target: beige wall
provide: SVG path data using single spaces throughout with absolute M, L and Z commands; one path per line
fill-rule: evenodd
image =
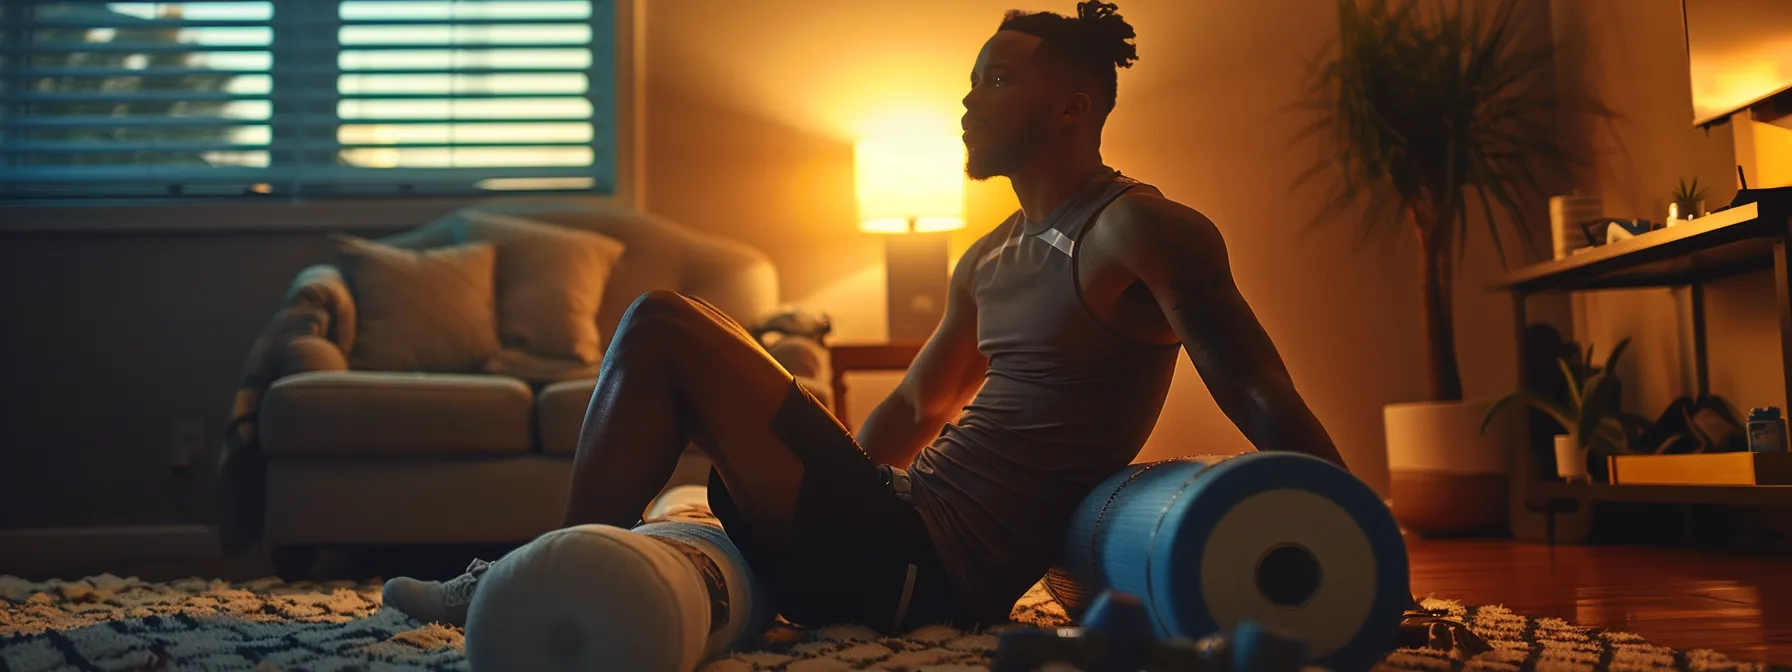
M 1555 32 L 1562 38 L 1577 41 L 1584 48 L 1559 53 L 1558 74 L 1563 84 L 1583 87 L 1622 115 L 1607 126 L 1587 128 L 1580 136 L 1598 158 L 1575 178 L 1578 189 L 1602 197 L 1607 216 L 1661 220 L 1679 178 L 1711 185 L 1706 201 L 1709 209 L 1729 203 L 1737 187 L 1738 139 L 1746 141 L 1743 160 L 1750 175 L 1750 186 L 1792 185 L 1792 173 L 1783 168 L 1792 157 L 1791 131 L 1750 121 L 1742 134 L 1735 123 L 1706 131 L 1694 128 L 1680 6 L 1676 0 L 1555 0 Z M 1650 289 L 1600 293 L 1575 300 L 1575 320 L 1578 336 L 1599 346 L 1601 356 L 1621 338 L 1632 338 L 1629 366 L 1622 367 L 1629 409 L 1654 419 L 1674 398 L 1696 392 L 1691 349 L 1690 294 L 1687 290 Z M 1710 283 L 1705 291 L 1711 389 L 1744 415 L 1751 406 L 1786 406 L 1771 273 L 1763 272 Z
M 0 529 L 192 523 L 171 501 L 171 494 L 189 502 L 207 491 L 204 477 L 189 485 L 170 480 L 179 426 L 190 423 L 202 434 L 193 462 L 196 469 L 213 459 L 249 347 L 274 311 L 296 271 L 327 256 L 329 247 L 318 232 L 257 233 L 10 235 L 0 245 L 0 287 L 4 287 L 6 317 L 0 320 L 0 368 L 5 385 L 0 418 Z M 209 515 L 209 500 L 198 497 L 199 516 Z
M 1008 2 L 925 0 L 806 3 L 789 0 L 655 0 L 650 3 L 649 207 L 695 226 L 746 240 L 772 253 L 782 268 L 785 297 L 836 314 L 844 341 L 882 337 L 882 259 L 877 241 L 853 231 L 849 140 L 854 126 L 889 108 L 918 107 L 956 115 L 971 60 Z M 326 245 L 314 231 L 10 235 L 0 249 L 8 319 L 0 321 L 0 365 L 7 371 L 0 458 L 0 528 L 188 523 L 168 502 L 168 467 L 179 424 L 199 423 L 211 459 L 246 351 L 297 269 L 324 257 Z M 1380 407 L 1424 394 L 1424 375 L 1410 355 L 1420 348 L 1414 252 L 1405 238 L 1352 255 L 1348 228 L 1302 237 L 1298 227 L 1317 204 L 1313 194 L 1286 195 L 1284 187 L 1311 155 L 1284 145 L 1296 122 L 1273 111 L 1300 90 L 1301 61 L 1332 33 L 1327 0 L 1267 0 L 1250 3 L 1133 0 L 1119 4 L 1139 29 L 1142 61 L 1122 75 L 1121 102 L 1107 139 L 1109 161 L 1214 217 L 1226 233 L 1242 288 L 1280 345 L 1300 386 L 1358 471 L 1379 489 L 1386 481 Z M 1479 239 L 1458 295 L 1464 375 L 1471 396 L 1495 395 L 1513 385 L 1512 327 L 1505 298 L 1478 290 L 1495 269 Z M 1248 449 L 1185 362 L 1146 457 Z M 971 228 L 958 237 L 955 250 L 996 224 L 1014 205 L 1003 180 L 971 185 Z M 1672 120 L 1662 127 L 1698 143 L 1701 137 Z M 1722 158 L 1700 173 L 1722 180 Z M 1666 82 L 1662 95 L 1682 96 L 1680 83 Z M 1756 346 L 1773 325 L 1756 320 Z M 1646 104 L 1654 94 L 1639 89 L 1630 95 Z M 1055 0 L 1046 7 L 1067 11 L 1071 0 Z
M 648 18 L 648 207 L 697 227 L 740 238 L 770 251 L 782 269 L 785 299 L 834 314 L 842 340 L 873 340 L 883 337 L 882 269 L 878 241 L 854 231 L 850 141 L 857 125 L 889 108 L 915 108 L 956 118 L 975 54 L 1013 2 L 1001 0 L 812 3 L 792 0 L 674 0 L 654 3 Z M 1421 351 L 1416 249 L 1405 238 L 1351 252 L 1353 218 L 1341 213 L 1333 227 L 1307 236 L 1300 227 L 1320 204 L 1315 192 L 1289 195 L 1286 186 L 1314 155 L 1312 146 L 1288 148 L 1286 139 L 1301 122 L 1276 110 L 1302 93 L 1305 62 L 1335 31 L 1331 3 L 1314 0 L 1231 2 L 1133 0 L 1120 11 L 1138 29 L 1140 61 L 1121 75 L 1120 100 L 1104 142 L 1107 162 L 1213 217 L 1226 234 L 1239 284 L 1281 349 L 1301 389 L 1356 471 L 1385 494 L 1386 471 L 1380 408 L 1390 402 L 1420 400 L 1426 393 L 1424 373 L 1413 354 Z M 1457 298 L 1463 373 L 1469 396 L 1496 396 L 1517 384 L 1510 301 L 1481 289 L 1499 269 L 1482 233 L 1476 235 Z M 1185 359 L 1161 420 L 1142 457 L 1241 452 L 1250 446 L 1217 408 Z M 968 201 L 972 223 L 953 250 L 996 225 L 1015 205 L 1004 181 L 973 185 Z M 1069 12 L 1075 5 L 1066 0 L 1036 7 Z

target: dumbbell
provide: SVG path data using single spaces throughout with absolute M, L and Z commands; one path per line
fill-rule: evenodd
M 1195 641 L 1180 637 L 1157 641 L 1152 632 L 1148 613 L 1136 597 L 1112 590 L 1103 592 L 1090 607 L 1081 626 L 1061 628 L 1035 628 L 1010 631 L 1000 636 L 990 672 L 1030 672 L 1050 663 L 1065 663 L 1092 672 L 1302 672 L 1307 650 L 1304 640 L 1253 621 L 1242 621 L 1229 636 L 1217 632 Z

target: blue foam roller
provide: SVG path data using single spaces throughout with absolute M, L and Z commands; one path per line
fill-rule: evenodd
M 1197 639 L 1253 620 L 1306 641 L 1307 663 L 1345 672 L 1367 670 L 1393 648 L 1400 619 L 1411 600 L 1406 548 L 1390 511 L 1375 492 L 1355 476 L 1322 459 L 1292 452 L 1261 452 L 1232 456 L 1194 456 L 1130 466 L 1096 486 L 1073 514 L 1057 564 L 1046 577 L 1047 588 L 1076 616 L 1102 591 L 1112 589 L 1138 596 L 1148 612 L 1155 636 Z

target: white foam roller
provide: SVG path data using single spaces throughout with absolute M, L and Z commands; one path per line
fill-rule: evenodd
M 667 490 L 658 496 L 646 509 L 643 520 L 652 521 L 694 511 L 708 511 L 708 487 L 696 485 L 682 485 Z
M 585 525 L 549 532 L 494 563 L 482 578 L 469 610 L 465 644 L 468 663 L 475 672 L 506 670 L 637 670 L 643 672 L 691 672 L 701 663 L 762 632 L 771 619 L 765 600 L 737 550 L 716 525 L 677 521 L 648 523 L 632 530 L 600 525 Z

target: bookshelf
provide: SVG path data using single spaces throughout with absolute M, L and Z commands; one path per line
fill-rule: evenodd
M 1526 299 L 1536 294 L 1651 287 L 1686 287 L 1690 288 L 1696 384 L 1700 396 L 1709 392 L 1703 283 L 1740 274 L 1773 269 L 1785 384 L 1792 400 L 1792 277 L 1789 273 L 1788 243 L 1792 241 L 1792 214 L 1760 203 L 1747 203 L 1672 226 L 1581 251 L 1570 256 L 1510 270 L 1490 287 L 1512 295 L 1520 363 L 1525 361 Z M 1792 504 L 1792 486 L 1712 486 L 1622 485 L 1559 482 L 1552 471 L 1553 458 L 1532 447 L 1520 452 L 1513 493 L 1533 511 L 1546 513 L 1549 541 L 1554 543 L 1554 514 L 1573 510 L 1585 501 L 1611 501 L 1771 506 Z

